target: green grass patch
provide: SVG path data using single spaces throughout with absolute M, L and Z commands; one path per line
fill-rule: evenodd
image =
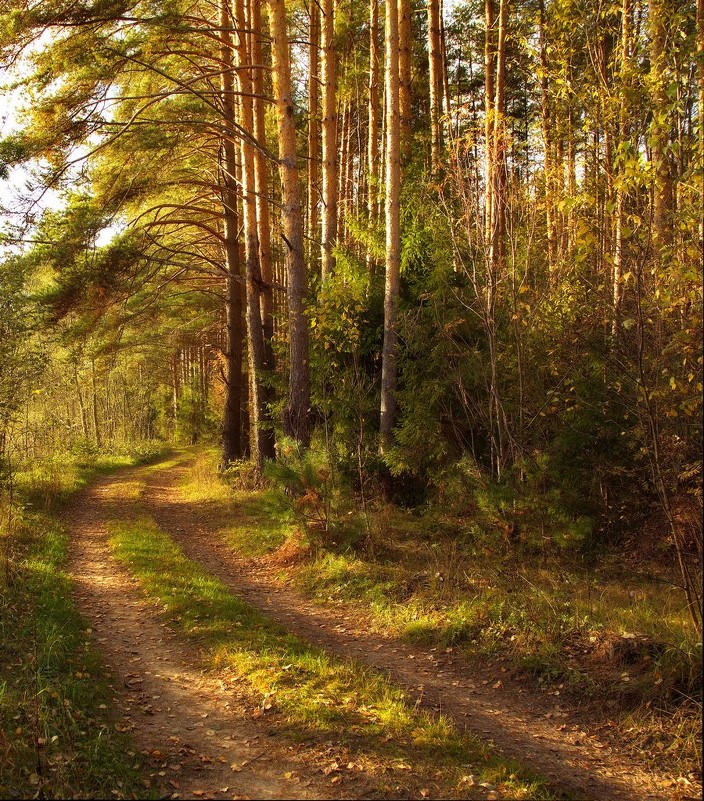
M 288 504 L 282 499 L 280 491 L 262 486 L 250 478 L 251 470 L 247 463 L 236 464 L 223 473 L 218 472 L 219 452 L 214 448 L 197 453 L 194 459 L 188 462 L 185 476 L 178 487 L 181 500 L 197 506 L 214 530 L 235 550 L 248 557 L 262 556 L 280 547 L 296 530 L 296 524 Z
M 113 695 L 98 653 L 91 647 L 88 625 L 78 612 L 71 596 L 72 581 L 65 571 L 68 543 L 63 527 L 53 514 L 77 491 L 99 475 L 157 458 L 157 448 L 142 446 L 131 454 L 65 455 L 26 468 L 16 475 L 12 507 L 5 496 L 0 529 L 2 568 L 0 575 L 0 782 L 0 797 L 158 797 L 157 789 L 151 789 L 131 737 L 116 730 L 112 709 Z
M 586 563 L 576 554 L 558 550 L 536 555 L 529 547 L 511 546 L 494 532 L 486 538 L 476 521 L 442 517 L 431 511 L 422 516 L 384 505 L 371 510 L 371 547 L 319 549 L 308 558 L 288 567 L 286 578 L 307 596 L 321 602 L 352 604 L 372 630 L 391 632 L 417 645 L 461 648 L 471 659 L 496 659 L 517 673 L 534 677 L 538 684 L 590 701 L 609 719 L 623 719 L 626 725 L 629 714 L 646 723 L 626 727 L 645 747 L 669 730 L 680 747 L 662 753 L 677 755 L 679 771 L 696 771 L 701 759 L 702 646 L 689 620 L 683 594 L 672 587 L 677 578 L 653 567 L 653 576 L 624 571 L 620 555 L 606 552 Z M 253 554 L 271 522 L 251 505 L 247 547 L 230 538 L 230 544 L 245 554 Z M 627 637 L 637 636 L 638 648 L 632 651 Z
M 500 783 L 507 797 L 540 799 L 553 797 L 542 782 L 515 764 L 492 755 L 477 739 L 460 734 L 446 718 L 435 719 L 415 709 L 403 692 L 375 672 L 352 663 L 336 660 L 292 635 L 247 604 L 184 555 L 178 546 L 147 517 L 136 521 L 112 522 L 110 526 L 115 553 L 139 579 L 149 595 L 188 638 L 207 648 L 215 665 L 229 668 L 247 682 L 258 703 L 278 711 L 290 736 L 303 739 L 318 738 L 332 739 L 366 758 L 372 757 L 383 771 L 400 762 L 411 765 L 416 775 L 437 776 L 439 770 L 445 787 L 460 795 L 464 792 L 462 777 L 471 771 Z
M 12 545 L 12 560 L 0 582 L 0 783 L 0 798 L 60 797 L 159 797 L 144 784 L 140 758 L 130 737 L 116 730 L 111 714 L 112 692 L 98 654 L 89 643 L 89 631 L 71 599 L 71 580 L 64 571 L 68 540 L 55 520 L 43 513 L 32 513 L 16 528 Z

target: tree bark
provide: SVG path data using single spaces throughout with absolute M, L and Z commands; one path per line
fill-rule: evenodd
M 494 0 L 485 0 L 485 46 L 484 50 L 485 84 L 484 98 L 485 112 L 484 128 L 485 142 L 484 159 L 485 163 L 484 168 L 485 187 L 484 232 L 485 246 L 489 248 L 493 227 L 493 165 L 494 161 L 493 152 L 493 129 L 495 82 L 495 11 Z
M 553 168 L 553 152 L 554 148 L 553 139 L 554 132 L 553 116 L 551 112 L 550 89 L 548 76 L 549 64 L 547 52 L 547 23 L 544 0 L 539 0 L 540 56 L 541 117 L 543 141 L 545 208 L 546 230 L 548 265 L 548 277 L 550 282 L 554 271 L 556 259 L 556 237 Z
M 311 264 L 317 263 L 319 235 L 318 228 L 318 205 L 320 153 L 320 119 L 319 88 L 320 78 L 319 74 L 320 50 L 320 10 L 317 0 L 312 0 L 310 5 L 309 42 L 308 52 L 309 56 L 308 89 L 309 106 L 308 149 L 308 193 L 307 234 Z
M 274 371 L 275 365 L 272 342 L 274 332 L 273 321 L 273 270 L 271 250 L 271 229 L 269 205 L 268 159 L 265 154 L 266 142 L 265 107 L 264 101 L 265 89 L 262 44 L 263 34 L 260 0 L 248 0 L 247 5 L 249 26 L 251 30 L 251 47 L 252 61 L 255 66 L 253 70 L 253 87 L 254 137 L 259 147 L 254 150 L 256 207 L 260 270 L 262 283 L 260 292 L 262 325 L 265 345 L 266 369 Z
M 220 176 L 224 226 L 224 249 L 226 280 L 226 390 L 222 437 L 222 461 L 224 466 L 237 459 L 242 458 L 243 450 L 240 410 L 242 394 L 242 371 L 243 337 L 241 291 L 241 271 L 238 242 L 239 217 L 237 207 L 237 195 L 236 178 L 237 167 L 235 134 L 234 73 L 232 36 L 229 30 L 232 26 L 227 0 L 220 0 L 220 50 L 221 64 L 220 83 L 223 111 L 223 131 L 220 152 Z
M 304 256 L 302 205 L 297 164 L 295 120 L 292 93 L 290 55 L 287 31 L 285 0 L 269 0 L 272 43 L 274 93 L 276 105 L 279 146 L 280 174 L 282 189 L 282 227 L 286 251 L 287 293 L 289 320 L 289 389 L 288 406 L 285 416 L 285 428 L 288 434 L 306 447 L 310 441 L 310 393 L 308 331 L 304 310 L 304 300 L 307 289 L 307 280 Z
M 671 246 L 673 238 L 672 225 L 672 179 L 668 155 L 669 137 L 669 110 L 670 102 L 667 95 L 667 45 L 667 28 L 669 17 L 674 13 L 669 0 L 650 0 L 649 13 L 651 88 L 653 103 L 653 118 L 650 125 L 650 140 L 654 173 L 653 190 L 653 246 L 658 257 Z
M 252 64 L 249 46 L 248 22 L 245 15 L 244 0 L 234 0 L 234 8 L 236 35 L 237 73 L 240 91 L 239 104 L 239 125 L 243 135 L 240 139 L 243 213 L 246 275 L 246 318 L 249 347 L 248 351 L 250 390 L 251 420 L 250 451 L 259 469 L 263 468 L 265 460 L 274 458 L 274 433 L 268 418 L 267 399 L 264 384 L 264 373 L 267 367 L 264 335 L 261 311 L 261 294 L 262 280 L 259 258 L 259 240 L 257 226 L 255 178 L 255 149 L 252 142 L 254 131 Z
M 335 263 L 333 252 L 337 234 L 338 200 L 338 163 L 337 140 L 338 136 L 337 99 L 337 59 L 335 49 L 334 10 L 334 0 L 323 0 L 322 5 L 323 22 L 322 27 L 322 48 L 323 54 L 322 81 L 323 85 L 322 132 L 323 185 L 322 258 L 321 278 L 324 282 L 333 271 Z
M 398 6 L 398 18 L 399 101 L 401 152 L 401 157 L 405 163 L 409 160 L 411 153 L 412 135 L 412 94 L 411 90 L 412 40 L 411 7 L 411 0 L 397 0 Z
M 386 235 L 386 266 L 384 312 L 384 334 L 382 356 L 380 438 L 380 449 L 382 453 L 391 444 L 393 428 L 397 417 L 397 354 L 398 344 L 397 317 L 400 282 L 400 160 L 401 128 L 399 104 L 399 30 L 398 7 L 394 2 L 387 0 L 386 6 L 385 57 L 386 149 L 385 199 Z
M 374 223 L 377 218 L 377 200 L 379 192 L 379 104 L 379 84 L 378 21 L 378 0 L 371 0 L 370 7 L 370 39 L 368 103 L 367 174 L 367 208 L 370 224 Z M 368 248 L 367 259 L 367 265 L 371 264 L 371 249 Z
M 440 0 L 428 0 L 428 34 L 429 68 L 430 110 L 431 142 L 431 164 L 433 174 L 437 175 L 440 171 L 443 142 L 441 121 L 442 111 L 443 79 L 443 56 Z

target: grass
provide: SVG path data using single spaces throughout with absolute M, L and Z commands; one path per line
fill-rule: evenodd
M 232 670 L 248 685 L 256 703 L 279 714 L 280 723 L 291 739 L 333 741 L 350 750 L 354 760 L 365 762 L 381 775 L 401 765 L 409 766 L 415 781 L 437 787 L 440 783 L 452 796 L 461 797 L 470 790 L 462 781 L 470 768 L 484 780 L 499 784 L 504 797 L 540 799 L 553 797 L 542 782 L 516 764 L 491 755 L 479 741 L 458 732 L 446 718 L 433 718 L 415 709 L 403 692 L 377 673 L 350 662 L 336 660 L 290 634 L 236 596 L 182 553 L 178 546 L 146 516 L 136 520 L 113 521 L 110 526 L 116 555 L 127 565 L 159 608 L 188 638 L 208 649 L 213 666 Z
M 90 629 L 76 609 L 72 596 L 72 582 L 65 570 L 69 541 L 55 514 L 65 500 L 96 475 L 135 462 L 127 458 L 102 457 L 88 465 L 67 461 L 59 471 L 53 463 L 18 476 L 18 495 L 25 508 L 15 509 L 13 520 L 0 533 L 5 558 L 0 583 L 0 791 L 0 797 L 84 797 L 113 798 L 158 797 L 157 790 L 150 787 L 134 744 L 127 734 L 117 731 L 111 710 L 113 694 L 110 679 L 90 641 Z
M 499 660 L 517 675 L 533 677 L 545 689 L 571 692 L 580 702 L 591 702 L 600 715 L 622 720 L 634 743 L 646 748 L 667 769 L 698 772 L 701 761 L 701 689 L 702 645 L 690 623 L 682 593 L 673 589 L 672 576 L 661 570 L 650 576 L 624 570 L 622 554 L 605 552 L 585 563 L 571 551 L 555 545 L 539 551 L 533 545 L 510 544 L 491 527 L 486 511 L 475 518 L 452 516 L 434 508 L 421 515 L 382 505 L 370 509 L 371 531 L 362 548 L 312 549 L 308 558 L 288 565 L 286 578 L 311 598 L 324 602 L 350 604 L 372 629 L 395 632 L 402 638 L 429 646 L 460 647 L 470 659 Z M 202 457 L 197 471 L 191 471 L 186 482 L 206 502 L 211 491 L 236 524 L 220 532 L 231 547 L 246 556 L 258 557 L 279 547 L 292 532 L 290 506 L 276 490 L 233 491 L 208 468 L 208 458 Z M 618 654 L 625 635 L 638 634 L 639 652 Z M 668 737 L 675 746 L 656 747 Z
M 183 501 L 199 505 L 203 509 L 215 531 L 235 550 L 248 557 L 258 557 L 277 549 L 295 533 L 295 522 L 289 509 L 282 502 L 278 491 L 262 487 L 252 480 L 250 472 L 246 467 L 232 469 L 223 477 L 218 475 L 217 467 L 219 454 L 216 448 L 198 452 L 179 488 L 180 497 Z M 252 491 L 251 486 L 257 487 L 256 491 Z

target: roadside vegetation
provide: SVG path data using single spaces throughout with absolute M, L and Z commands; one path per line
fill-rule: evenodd
M 665 548 L 642 565 L 642 549 L 624 557 L 621 546 L 562 543 L 577 535 L 564 519 L 539 518 L 523 524 L 520 534 L 507 534 L 507 507 L 518 517 L 520 505 L 506 502 L 506 488 L 485 485 L 464 490 L 461 497 L 432 502 L 412 511 L 379 501 L 368 503 L 364 514 L 331 485 L 321 457 L 308 457 L 306 466 L 293 458 L 284 470 L 275 468 L 267 485 L 254 488 L 235 471 L 218 479 L 214 451 L 197 457 L 181 490 L 183 497 L 206 508 L 217 503 L 221 537 L 238 553 L 271 570 L 319 603 L 346 604 L 373 629 L 433 648 L 455 648 L 474 663 L 488 665 L 520 682 L 529 681 L 547 692 L 568 697 L 607 734 L 617 731 L 623 746 L 667 770 L 698 775 L 701 758 L 702 645 L 690 620 L 672 556 Z
M 159 797 L 142 770 L 142 758 L 128 735 L 117 730 L 111 711 L 113 695 L 111 680 L 90 637 L 90 624 L 79 615 L 72 597 L 72 582 L 66 572 L 69 539 L 60 519 L 61 508 L 71 495 L 100 474 L 143 461 L 157 454 L 155 447 L 142 447 L 135 453 L 91 458 L 69 457 L 16 473 L 12 505 L 4 498 L 0 535 L 2 570 L 0 574 L 0 770 L 0 797 L 7 798 L 106 798 Z
M 174 541 L 135 505 L 135 514 L 108 524 L 116 555 L 139 580 L 158 610 L 191 641 L 205 651 L 209 663 L 248 687 L 257 714 L 267 714 L 271 725 L 296 742 L 331 742 L 353 763 L 381 779 L 390 794 L 399 791 L 472 798 L 474 785 L 483 783 L 506 798 L 552 799 L 554 795 L 539 778 L 514 761 L 502 758 L 472 736 L 460 734 L 449 720 L 419 712 L 411 700 L 379 673 L 330 656 L 294 636 L 242 600 L 185 555 Z M 139 488 L 132 484 L 123 490 L 131 501 L 139 494 Z

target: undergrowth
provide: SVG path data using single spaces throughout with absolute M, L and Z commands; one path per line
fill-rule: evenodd
M 373 759 L 381 770 L 391 770 L 400 761 L 412 767 L 415 774 L 442 781 L 460 795 L 464 793 L 462 779 L 470 769 L 500 785 L 505 797 L 538 799 L 552 797 L 544 784 L 516 764 L 492 755 L 476 739 L 460 734 L 447 719 L 431 717 L 415 709 L 403 692 L 374 671 L 333 658 L 297 638 L 228 591 L 226 587 L 185 556 L 178 546 L 148 518 L 110 523 L 115 553 L 139 579 L 148 594 L 188 637 L 209 648 L 214 666 L 231 668 L 250 688 L 261 709 L 280 714 L 290 736 L 298 739 L 325 738 L 346 746 L 360 759 Z
M 371 627 L 429 647 L 459 647 L 469 658 L 498 660 L 516 676 L 531 677 L 547 692 L 571 693 L 581 701 L 591 702 L 601 716 L 628 721 L 633 739 L 645 748 L 668 732 L 675 747 L 652 749 L 653 759 L 677 760 L 678 770 L 698 772 L 701 759 L 702 644 L 691 626 L 682 593 L 676 590 L 674 573 L 652 566 L 649 573 L 625 568 L 621 553 L 605 548 L 599 552 L 567 547 L 566 521 L 560 516 L 554 533 L 542 515 L 539 530 L 525 531 L 527 517 L 524 513 L 521 542 L 502 526 L 508 501 L 485 493 L 465 503 L 472 513 L 461 515 L 452 507 L 429 506 L 420 515 L 386 504 L 367 505 L 368 534 L 350 543 L 338 542 L 310 548 L 306 558 L 286 564 L 286 578 L 310 597 L 323 602 L 352 604 Z M 238 519 L 233 529 L 222 531 L 227 542 L 244 555 L 261 557 L 293 539 L 291 500 L 278 489 L 227 492 L 227 485 L 219 482 L 219 501 Z M 275 474 L 284 484 L 296 484 L 289 468 Z M 304 521 L 299 521 L 297 539 L 308 535 Z M 233 533 L 246 518 L 245 538 Z M 578 537 L 583 522 L 577 520 L 571 536 Z M 535 543 L 542 538 L 546 543 L 539 549 Z
M 66 459 L 63 471 L 48 465 L 18 476 L 17 507 L 5 516 L 0 539 L 3 558 L 0 586 L 0 798 L 157 797 L 157 791 L 148 788 L 134 744 L 126 734 L 116 731 L 111 713 L 113 694 L 99 656 L 90 643 L 90 631 L 71 598 L 72 582 L 65 570 L 69 542 L 55 513 L 70 495 L 99 473 L 137 462 L 134 457 L 96 457 L 88 464 Z

